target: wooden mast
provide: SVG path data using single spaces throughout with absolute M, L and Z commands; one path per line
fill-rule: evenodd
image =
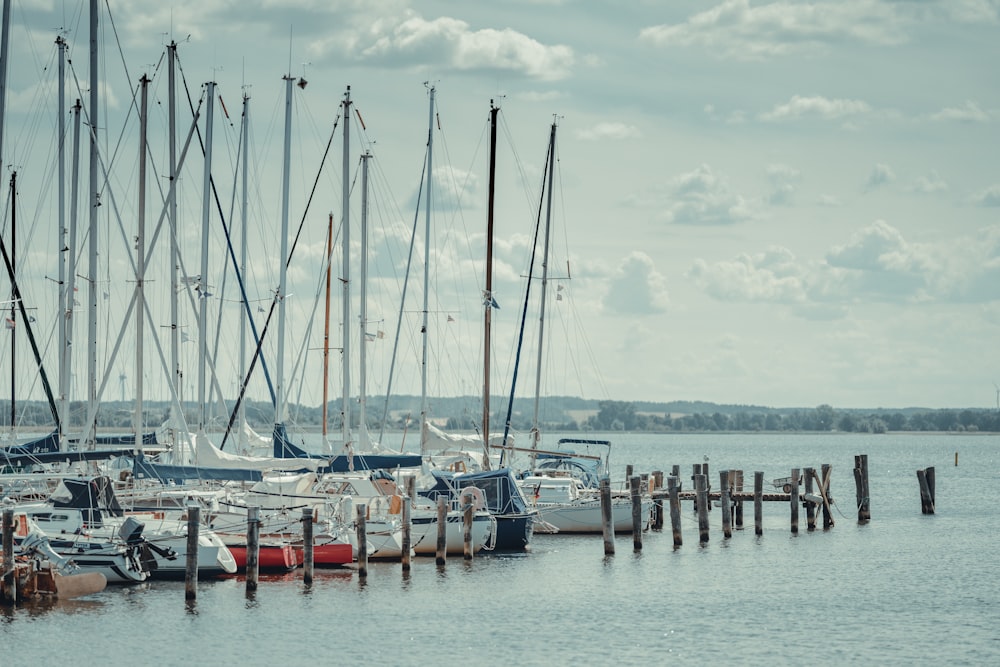
M 486 471 L 490 469 L 489 456 L 490 402 L 490 372 L 491 318 L 493 306 L 495 302 L 492 293 L 493 247 L 494 219 L 497 116 L 499 109 L 491 99 L 490 112 L 490 138 L 488 206 L 484 303 L 484 359 L 483 408 L 482 431 L 485 456 L 483 466 Z

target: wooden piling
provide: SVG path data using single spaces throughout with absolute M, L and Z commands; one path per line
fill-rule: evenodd
M 367 506 L 359 503 L 356 507 L 356 531 L 358 550 L 358 566 L 357 570 L 360 578 L 367 578 L 368 563 L 366 523 L 367 513 Z
M 707 543 L 709 539 L 708 508 L 709 504 L 707 482 L 707 477 L 703 474 L 696 474 L 694 478 L 699 530 L 699 539 L 701 543 Z
M 670 476 L 667 481 L 667 486 L 669 497 L 669 504 L 674 546 L 678 547 L 682 545 L 681 523 L 679 491 L 679 478 L 676 476 Z
M 190 504 L 187 508 L 187 550 L 185 568 L 185 600 L 190 601 L 197 599 L 197 591 L 199 540 L 200 514 L 200 506 Z
M 603 477 L 600 481 L 599 489 L 601 504 L 602 528 L 605 555 L 614 555 L 615 551 L 614 540 L 614 529 L 612 515 L 610 479 Z
M 919 485 L 921 501 L 921 508 L 922 514 L 935 514 L 933 491 L 933 484 L 934 468 L 916 470 Z
M 403 556 L 402 560 L 403 566 L 403 572 L 410 572 L 410 553 L 413 549 L 413 521 L 412 517 L 413 509 L 413 500 L 407 495 L 403 497 Z
M 259 534 L 260 526 L 259 513 L 260 509 L 257 505 L 248 507 L 247 532 L 246 581 L 246 593 L 252 594 L 258 589 L 259 567 Z
M 466 561 L 472 560 L 474 556 L 474 552 L 472 540 L 472 531 L 475 508 L 475 503 L 472 496 L 468 496 L 469 502 L 464 506 L 463 519 L 463 556 Z
M 16 603 L 16 580 L 14 556 L 14 511 L 12 507 L 4 507 L 2 515 L 2 542 L 3 564 L 3 583 L 4 603 L 11 604 Z
M 630 487 L 630 491 L 632 515 L 632 531 L 634 551 L 641 551 L 643 547 L 643 526 L 645 522 L 642 516 L 642 499 L 641 476 L 634 476 L 629 479 Z
M 314 569 L 314 536 L 313 509 L 310 507 L 303 507 L 302 512 L 303 556 L 303 583 L 307 586 L 311 585 L 313 581 Z
M 807 531 L 811 532 L 815 530 L 816 524 L 816 506 L 810 499 L 813 495 L 813 479 L 816 471 L 812 468 L 805 468 L 804 473 L 805 494 L 806 500 L 805 505 L 806 509 L 807 527 Z
M 653 499 L 653 503 L 651 524 L 651 528 L 655 530 L 662 530 L 664 523 L 664 514 L 663 499 L 662 495 L 654 495 Z M 664 473 L 661 471 L 653 471 L 653 490 L 654 494 L 663 488 L 664 480 Z
M 720 486 L 720 503 L 721 507 L 723 535 L 726 539 L 731 538 L 732 534 L 732 522 L 730 498 L 730 472 L 727 470 L 719 470 Z
M 868 459 L 867 455 L 855 455 L 855 463 L 854 474 L 856 485 L 856 492 L 858 511 L 858 521 L 864 523 L 870 521 L 871 517 L 870 510 L 870 505 L 868 463 Z
M 764 474 L 761 470 L 754 473 L 754 512 L 755 534 L 759 536 L 762 535 L 762 517 L 763 495 L 763 486 Z
M 695 485 L 695 481 L 697 476 L 702 474 L 702 465 L 697 463 L 692 465 L 692 474 L 691 478 L 693 487 Z M 698 507 L 697 488 L 695 488 L 696 496 L 693 502 L 693 510 L 697 515 L 698 511 Z
M 819 485 L 821 494 L 824 502 L 823 507 L 823 524 L 824 530 L 834 527 L 834 520 L 832 515 L 831 504 L 830 484 L 832 468 L 830 464 L 822 464 L 821 468 L 822 474 Z
M 734 503 L 735 509 L 735 514 L 734 521 L 736 530 L 743 530 L 744 526 L 743 498 L 742 494 L 744 489 L 744 470 L 737 470 L 735 473 L 735 479 L 733 483 L 735 489 L 737 493 L 737 498 Z
M 792 534 L 797 534 L 799 530 L 799 469 L 795 468 L 791 470 L 791 490 L 789 495 L 791 518 L 791 530 Z
M 444 566 L 446 562 L 447 552 L 447 524 L 448 502 L 444 496 L 438 496 L 437 503 L 437 532 L 436 555 L 436 564 L 439 566 Z

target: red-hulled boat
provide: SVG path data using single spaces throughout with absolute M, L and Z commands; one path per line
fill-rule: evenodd
M 290 572 L 300 565 L 300 561 L 292 544 L 286 541 L 274 541 L 262 539 L 259 544 L 258 567 L 259 572 Z M 220 534 L 236 561 L 237 571 L 245 573 L 247 561 L 247 547 L 245 535 Z

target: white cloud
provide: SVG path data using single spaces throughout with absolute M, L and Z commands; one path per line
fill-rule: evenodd
M 817 52 L 831 44 L 854 43 L 889 45 L 899 44 L 907 40 L 900 15 L 893 4 L 859 0 L 825 3 L 806 3 L 783 1 L 754 6 L 747 0 L 726 0 L 715 7 L 690 17 L 686 22 L 674 25 L 665 24 L 645 28 L 640 31 L 640 39 L 658 46 L 700 46 L 719 57 L 750 60 Z
M 636 251 L 624 258 L 609 281 L 609 288 L 603 300 L 604 308 L 610 312 L 631 315 L 646 315 L 665 311 L 669 303 L 669 297 L 663 276 L 656 269 L 652 258 L 644 252 Z
M 336 32 L 328 37 L 314 42 L 310 48 L 314 58 L 325 59 L 335 55 L 363 64 L 396 64 L 410 68 L 431 66 L 459 71 L 506 71 L 545 81 L 559 80 L 568 77 L 575 60 L 573 49 L 564 45 L 546 45 L 524 34 L 508 28 L 500 29 L 488 28 L 474 29 L 464 20 L 444 17 L 429 20 L 409 11 L 401 20 L 388 18 L 376 22 L 350 39 Z
M 921 193 L 928 194 L 938 192 L 942 192 L 948 190 L 948 185 L 937 172 L 932 170 L 928 174 L 917 179 L 912 186 L 911 191 Z
M 728 183 L 724 177 L 718 174 L 708 165 L 703 164 L 693 171 L 679 175 L 668 185 L 663 200 L 661 218 L 671 223 L 701 225 L 711 225 L 730 224 L 754 219 L 757 215 L 755 204 L 742 196 L 731 192 Z
M 895 180 L 895 175 L 892 169 L 887 165 L 879 163 L 874 165 L 864 185 L 865 191 L 872 191 L 887 185 Z
M 988 207 L 995 207 L 1000 206 L 1000 183 L 989 187 L 973 196 L 973 203 L 979 206 Z
M 802 302 L 805 298 L 805 271 L 790 251 L 783 247 L 773 246 L 763 253 L 749 254 L 742 253 L 735 260 L 710 264 L 701 259 L 697 259 L 687 275 L 695 284 L 715 298 L 726 301 L 766 301 L 788 303 Z
M 859 100 L 843 99 L 830 99 L 820 96 L 805 96 L 795 95 L 786 103 L 777 105 L 770 111 L 764 113 L 759 116 L 761 120 L 770 122 L 786 120 L 792 120 L 807 117 L 816 117 L 826 120 L 835 120 L 869 114 L 873 111 L 867 103 Z
M 938 121 L 948 121 L 968 123 L 981 122 L 988 122 L 990 119 L 990 114 L 984 111 L 975 103 L 967 100 L 964 106 L 960 107 L 947 107 L 935 113 L 930 116 L 931 120 Z
M 773 205 L 781 205 L 789 203 L 796 190 L 796 186 L 800 178 L 799 171 L 787 165 L 781 164 L 771 164 L 766 167 L 766 173 L 772 189 L 771 193 L 768 198 L 769 202 Z
M 575 135 L 580 139 L 586 141 L 596 141 L 604 139 L 623 139 L 638 138 L 642 136 L 640 130 L 633 125 L 617 122 L 603 122 L 591 127 L 578 131 Z

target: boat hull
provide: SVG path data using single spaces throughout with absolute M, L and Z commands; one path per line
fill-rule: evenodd
M 436 515 L 430 516 L 412 517 L 411 537 L 414 544 L 414 553 L 419 556 L 435 556 L 437 552 L 438 521 Z M 464 518 L 459 512 L 447 515 L 446 532 L 446 554 L 451 555 L 461 555 L 465 553 Z M 488 512 L 476 513 L 473 518 L 471 540 L 473 553 L 477 553 L 489 543 L 494 531 L 494 522 Z

